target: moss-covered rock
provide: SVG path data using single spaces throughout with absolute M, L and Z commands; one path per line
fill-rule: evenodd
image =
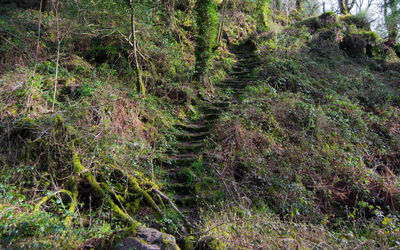
M 155 250 L 159 249 L 168 250 L 178 250 L 180 249 L 176 243 L 176 241 L 174 237 L 168 234 L 162 233 L 155 229 L 150 228 L 140 227 L 135 233 L 129 236 L 114 244 L 114 249 L 121 250 L 126 249 L 149 250 Z
M 367 31 L 362 31 L 360 32 L 347 32 L 340 43 L 340 48 L 346 51 L 349 56 L 354 57 L 360 56 L 364 54 L 367 54 L 368 56 L 372 56 L 372 49 L 376 42 L 377 37 L 376 33 Z
M 310 33 L 314 33 L 318 30 L 322 28 L 325 28 L 333 26 L 337 23 L 337 19 L 336 15 L 332 12 L 327 12 L 317 17 L 314 17 L 308 18 L 300 22 L 299 25 L 303 25 L 309 28 Z
M 364 17 L 355 15 L 346 15 L 340 17 L 340 21 L 341 21 L 348 26 L 353 25 L 359 29 L 361 29 L 369 31 L 371 30 L 370 25 L 370 24 Z

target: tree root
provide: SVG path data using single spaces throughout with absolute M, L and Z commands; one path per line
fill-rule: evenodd
M 117 205 L 114 202 L 109 195 L 106 194 L 106 193 L 93 175 L 82 165 L 78 155 L 75 151 L 73 154 L 74 173 L 79 176 L 79 175 L 85 178 L 89 183 L 95 196 L 106 201 L 114 212 L 123 220 L 131 225 L 132 228 L 135 229 L 142 224 L 133 219 L 130 215 L 125 212 Z
M 41 206 L 42 205 L 47 202 L 50 198 L 60 193 L 65 193 L 71 197 L 72 199 L 73 195 L 72 192 L 71 192 L 68 190 L 61 189 L 57 191 L 44 197 L 36 204 L 34 208 L 34 212 L 38 212 Z M 75 203 L 73 200 L 71 203 Z
M 176 206 L 171 199 L 170 199 L 160 191 L 158 189 L 154 188 L 152 190 L 163 199 L 167 201 L 176 212 L 180 215 L 183 220 L 185 224 L 186 228 L 190 230 L 192 227 L 192 226 L 187 219 L 182 213 Z

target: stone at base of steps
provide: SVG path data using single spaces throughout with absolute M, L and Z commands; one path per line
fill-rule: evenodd
M 130 249 L 141 250 L 160 250 L 165 249 L 172 250 L 176 250 L 181 249 L 177 245 L 174 237 L 168 234 L 162 233 L 157 230 L 151 228 L 139 227 L 134 235 L 129 236 L 123 239 L 115 245 L 114 249 L 119 250 L 126 250 Z
M 133 233 L 129 230 L 125 231 L 118 231 L 114 233 L 110 236 L 103 238 L 94 238 L 87 240 L 79 246 L 77 248 L 78 250 L 91 249 L 101 250 L 106 249 L 127 250 L 129 249 L 142 250 L 176 250 L 180 249 L 177 244 L 174 236 L 164 233 L 152 228 L 148 228 L 143 226 L 139 226 Z

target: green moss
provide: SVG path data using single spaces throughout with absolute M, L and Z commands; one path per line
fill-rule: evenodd
M 370 25 L 366 18 L 362 16 L 354 15 L 348 14 L 350 15 L 344 15 L 339 17 L 340 21 L 344 23 L 349 26 L 353 25 L 359 29 L 362 29 L 368 31 L 370 30 Z
M 85 169 L 81 163 L 81 161 L 79 157 L 77 152 L 76 151 L 73 155 L 73 164 L 75 173 L 79 174 L 85 170 Z
M 197 239 L 193 236 L 189 236 L 185 238 L 184 239 L 183 246 L 183 250 L 190 250 L 195 249 L 195 245 L 196 245 L 198 239 Z

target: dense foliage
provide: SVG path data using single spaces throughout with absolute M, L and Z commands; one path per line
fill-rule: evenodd
M 10 1 L 1 1 L 0 23 L 0 244 L 6 248 L 73 248 L 111 243 L 123 232 L 133 232 L 140 224 L 174 235 L 183 249 L 204 248 L 218 249 L 233 248 L 376 248 L 400 247 L 400 188 L 399 179 L 400 133 L 399 44 L 389 43 L 370 30 L 370 25 L 363 15 L 344 15 L 339 17 L 331 12 L 303 19 L 305 9 L 281 11 L 282 1 L 136 0 L 132 9 L 126 0 L 45 1 L 40 10 L 40 2 Z M 174 172 L 179 162 L 174 157 L 185 151 L 182 172 Z M 138 90 L 139 79 L 143 81 L 147 94 L 143 97 Z M 132 14 L 135 18 L 136 42 L 132 36 Z M 195 144 L 181 143 L 195 137 Z M 190 191 L 195 198 L 183 196 Z M 173 181 L 172 173 L 180 182 Z

